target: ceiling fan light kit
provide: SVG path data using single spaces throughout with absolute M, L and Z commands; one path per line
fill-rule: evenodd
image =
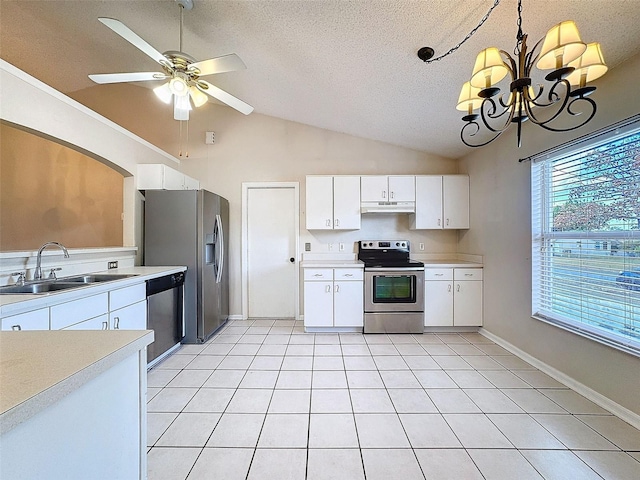
M 192 9 L 194 5 L 193 0 L 175 0 L 180 9 L 180 50 L 161 53 L 118 20 L 101 17 L 99 21 L 160 64 L 164 72 L 141 72 L 89 75 L 90 79 L 100 84 L 146 81 L 168 81 L 152 90 L 163 103 L 170 104 L 173 99 L 175 120 L 187 121 L 192 105 L 197 108 L 205 104 L 210 96 L 246 115 L 253 111 L 253 107 L 243 101 L 203 80 L 199 77 L 245 69 L 245 65 L 235 53 L 198 62 L 192 57 L 182 52 L 183 11 Z
M 522 123 L 528 120 L 549 131 L 562 132 L 574 130 L 588 123 L 596 113 L 596 104 L 589 96 L 596 88 L 585 84 L 605 74 L 607 70 L 599 43 L 584 44 L 573 21 L 564 21 L 552 27 L 543 39 L 537 42 L 529 53 L 527 49 L 527 35 L 522 32 L 522 1 L 518 0 L 517 41 L 513 56 L 493 46 L 482 51 L 477 56 L 470 81 L 464 83 L 455 108 L 467 112 L 462 119 L 465 123 L 460 134 L 462 142 L 469 147 L 480 147 L 492 142 L 513 124 L 517 124 L 517 143 L 520 148 Z M 552 70 L 543 78 L 551 85 L 533 85 L 531 75 L 534 64 L 540 70 Z M 500 95 L 502 89 L 497 85 L 507 76 L 509 80 L 508 94 Z M 561 116 L 573 120 L 569 126 L 552 123 Z M 480 135 L 481 130 L 487 132 L 486 136 Z

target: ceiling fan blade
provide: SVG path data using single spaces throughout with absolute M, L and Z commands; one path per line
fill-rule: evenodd
M 159 81 L 168 78 L 168 76 L 162 73 L 156 72 L 134 72 L 132 73 L 122 73 L 100 74 L 92 74 L 88 76 L 91 80 L 99 84 L 146 81 Z
M 199 76 L 204 76 L 214 74 L 246 69 L 246 66 L 237 54 L 230 54 L 228 55 L 222 56 L 194 63 L 190 65 L 189 69 L 197 68 L 200 71 Z
M 198 80 L 199 84 L 204 84 L 209 88 L 202 88 L 198 85 L 198 88 L 203 92 L 233 108 L 246 115 L 250 114 L 255 108 L 239 99 L 224 91 L 208 82 Z
M 104 17 L 101 17 L 97 19 L 116 33 L 139 49 L 150 57 L 157 61 L 157 62 L 166 61 L 165 57 L 153 47 L 127 27 L 127 26 L 118 20 Z

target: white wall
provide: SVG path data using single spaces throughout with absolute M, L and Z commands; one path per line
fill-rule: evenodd
M 594 342 L 531 318 L 531 276 L 530 165 L 517 160 L 633 115 L 640 111 L 640 98 L 637 94 L 640 71 L 640 56 L 636 56 L 628 62 L 612 70 L 595 84 L 599 87 L 592 97 L 597 102 L 598 112 L 590 124 L 579 130 L 565 134 L 549 133 L 533 125 L 525 125 L 522 149 L 516 148 L 515 132 L 511 131 L 490 145 L 472 151 L 459 162 L 460 171 L 469 173 L 471 186 L 471 216 L 474 227 L 460 235 L 459 249 L 484 255 L 484 322 L 487 330 L 574 379 L 635 413 L 640 415 L 640 359 Z

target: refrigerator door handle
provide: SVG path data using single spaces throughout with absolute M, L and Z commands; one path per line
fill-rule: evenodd
M 222 279 L 223 272 L 224 266 L 224 233 L 221 215 L 217 214 L 216 217 L 215 227 L 217 240 L 217 249 L 218 257 L 217 262 L 216 283 L 221 283 Z

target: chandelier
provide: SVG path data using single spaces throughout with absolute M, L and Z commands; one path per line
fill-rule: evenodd
M 574 130 L 588 123 L 596 113 L 596 103 L 588 96 L 597 88 L 586 84 L 605 74 L 607 70 L 599 43 L 583 44 L 574 21 L 564 21 L 551 28 L 543 39 L 537 42 L 529 53 L 527 46 L 527 34 L 522 33 L 522 1 L 518 0 L 517 41 L 513 57 L 507 52 L 494 47 L 487 48 L 478 54 L 470 80 L 463 85 L 456 108 L 468 112 L 462 119 L 465 123 L 460 133 L 463 143 L 471 147 L 480 147 L 492 142 L 513 124 L 517 124 L 517 143 L 520 148 L 522 124 L 527 120 L 549 131 L 562 132 Z M 540 70 L 552 70 L 544 76 L 545 84 L 533 85 L 531 76 L 534 65 Z M 500 82 L 508 76 L 508 92 L 501 93 Z

